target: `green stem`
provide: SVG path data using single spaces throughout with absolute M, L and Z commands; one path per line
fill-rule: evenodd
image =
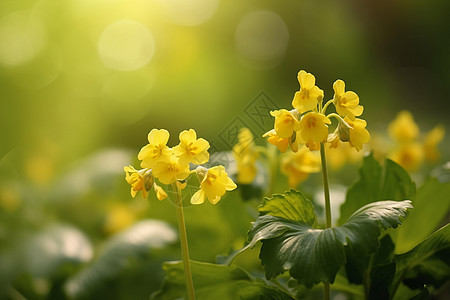
M 187 235 L 184 216 L 181 191 L 175 182 L 172 186 L 176 194 L 176 212 L 179 231 L 179 234 L 181 246 L 182 258 L 184 269 L 186 284 L 187 295 L 189 300 L 195 300 L 195 294 L 190 263 L 189 257 L 189 253 Z
M 322 171 L 324 187 L 325 206 L 326 224 L 326 228 L 331 228 L 331 206 L 329 189 L 328 176 L 327 171 L 326 158 L 324 144 L 320 142 L 320 151 L 321 157 Z M 328 282 L 324 283 L 324 294 L 323 299 L 325 300 L 329 300 L 330 298 L 330 284 L 331 283 Z
M 327 107 L 333 102 L 333 99 L 332 99 L 328 101 L 327 102 L 323 107 L 321 110 L 322 114 L 325 114 L 326 112 Z

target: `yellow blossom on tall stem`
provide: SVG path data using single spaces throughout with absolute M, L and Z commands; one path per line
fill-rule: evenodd
M 142 168 L 151 168 L 159 161 L 168 159 L 171 155 L 171 149 L 167 145 L 168 140 L 170 135 L 168 131 L 164 129 L 159 130 L 154 128 L 148 135 L 149 144 L 143 147 L 140 151 L 138 155 L 138 159 L 142 160 L 141 165 Z
M 390 123 L 388 127 L 388 132 L 391 137 L 396 140 L 400 142 L 412 142 L 418 137 L 419 133 L 419 127 L 415 122 L 412 115 L 409 111 L 402 111 L 396 116 L 395 120 Z
M 199 178 L 203 176 L 200 186 L 200 190 L 198 191 L 192 196 L 191 201 L 192 204 L 200 204 L 204 202 L 206 197 L 212 204 L 216 204 L 226 192 L 233 190 L 237 187 L 235 183 L 229 178 L 223 166 L 216 166 L 207 170 L 203 168 L 204 169 L 198 169 L 200 174 Z
M 345 92 L 345 84 L 343 80 L 338 80 L 333 84 L 334 94 L 333 102 L 336 108 L 337 113 L 344 118 L 346 116 L 353 120 L 355 119 L 355 116 L 360 116 L 363 112 L 363 107 L 359 105 L 359 98 L 357 94 L 353 91 L 349 91 Z
M 134 168 L 135 167 L 129 166 L 125 166 L 124 169 L 126 175 L 126 179 L 127 183 L 131 185 L 131 196 L 134 198 L 139 191 L 141 191 L 143 198 L 147 198 L 148 192 L 152 187 L 153 182 L 153 178 L 151 174 L 151 170 L 147 169 L 143 169 L 139 171 Z
M 274 128 L 277 134 L 280 138 L 287 138 L 291 137 L 294 131 L 295 125 L 296 127 L 297 119 L 292 115 L 293 114 L 285 109 L 283 109 L 279 110 L 271 111 L 270 113 L 274 118 L 275 116 L 275 121 Z
M 264 137 L 268 137 L 268 142 L 271 144 L 276 146 L 280 152 L 286 152 L 289 146 L 291 138 L 283 138 L 279 137 L 274 129 L 267 132 L 262 136 Z
M 300 90 L 294 94 L 294 98 L 292 102 L 292 106 L 297 109 L 301 114 L 310 110 L 316 110 L 319 102 L 323 99 L 324 95 L 323 91 L 315 85 L 315 79 L 314 75 L 303 70 L 298 73 L 298 81 L 300 85 Z
M 160 161 L 154 165 L 153 170 L 153 174 L 161 183 L 166 184 L 171 184 L 178 180 L 184 180 L 189 176 L 190 172 L 189 165 L 186 163 L 180 165 L 179 158 L 174 155 L 172 155 L 169 159 Z
M 210 146 L 206 140 L 202 138 L 197 139 L 197 133 L 192 129 L 188 130 L 190 131 L 184 130 L 179 135 L 180 144 L 174 147 L 173 150 L 174 154 L 179 157 L 181 164 L 186 163 L 190 163 L 201 164 L 206 163 L 209 159 L 209 154 L 207 151 Z
M 365 128 L 367 124 L 365 120 L 360 119 L 350 120 L 350 118 L 345 116 L 344 121 L 350 126 L 349 133 L 349 144 L 357 150 L 359 151 L 363 149 L 363 144 L 368 143 L 370 140 L 370 135 L 366 128 Z
M 297 133 L 297 137 L 301 143 L 305 143 L 310 150 L 318 150 L 318 144 L 321 143 L 326 142 L 328 135 L 328 128 L 327 124 L 331 124 L 330 119 L 324 115 L 320 113 L 313 112 L 309 112 L 303 116 L 298 124 Z

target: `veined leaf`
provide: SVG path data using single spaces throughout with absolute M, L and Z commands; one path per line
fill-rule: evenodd
M 281 197 L 277 196 L 271 199 L 267 199 L 261 208 L 264 215 L 260 216 L 254 223 L 248 234 L 251 241 L 247 247 L 253 247 L 259 240 L 263 243 L 260 254 L 261 261 L 265 268 L 267 279 L 273 278 L 287 270 L 291 271 L 290 275 L 300 283 L 309 287 L 320 282 L 334 282 L 335 276 L 346 260 L 345 247 L 351 247 L 352 251 L 362 256 L 366 256 L 375 251 L 379 245 L 380 228 L 397 227 L 400 222 L 400 217 L 405 217 L 407 209 L 412 208 L 410 201 L 382 201 L 368 204 L 354 213 L 343 226 L 325 229 L 316 229 L 311 227 L 313 218 L 306 213 L 295 208 L 296 206 L 289 201 L 283 202 Z M 308 204 L 309 200 L 300 197 L 301 193 L 290 190 L 285 194 L 284 199 L 298 198 Z M 307 206 L 313 206 L 310 202 Z
M 419 288 L 426 284 L 431 284 L 438 287 L 450 278 L 450 223 L 443 227 L 434 233 L 424 241 L 408 252 L 397 256 L 395 260 L 397 264 L 397 269 L 395 283 L 397 286 L 402 280 L 409 286 L 415 288 Z
M 363 165 L 360 170 L 360 179 L 350 187 L 347 193 L 345 202 L 341 205 L 340 212 L 340 218 L 338 224 L 342 224 L 355 210 L 365 205 L 376 201 L 387 200 L 399 200 L 412 199 L 415 194 L 415 185 L 408 174 L 401 166 L 390 160 L 386 159 L 383 167 L 374 159 L 373 155 L 364 157 Z
M 262 281 L 253 277 L 237 266 L 229 266 L 206 263 L 194 261 L 191 261 L 191 266 L 196 298 L 200 300 L 205 299 L 275 299 L 282 300 L 293 299 L 288 295 L 275 287 L 269 286 Z M 152 299 L 163 300 L 181 299 L 186 296 L 186 290 L 183 266 L 182 262 L 167 262 L 162 266 L 166 273 L 166 278 L 161 290 L 152 295 Z

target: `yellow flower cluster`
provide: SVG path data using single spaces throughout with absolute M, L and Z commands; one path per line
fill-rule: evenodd
M 289 111 L 285 109 L 270 112 L 275 119 L 274 129 L 267 132 L 263 136 L 268 138 L 268 142 L 278 147 L 281 152 L 286 152 L 289 146 L 294 152 L 298 151 L 300 145 L 304 145 L 312 151 L 320 149 L 320 143 L 329 143 L 331 147 L 338 147 L 341 142 L 347 142 L 358 151 L 362 149 L 364 144 L 370 141 L 370 135 L 366 128 L 366 121 L 356 118 L 363 113 L 363 108 L 359 103 L 359 97 L 355 92 L 349 91 L 345 91 L 345 84 L 342 80 L 338 80 L 333 84 L 334 94 L 333 98 L 323 105 L 324 92 L 315 85 L 315 76 L 302 70 L 298 74 L 298 79 L 300 86 L 300 90 L 295 93 L 292 103 L 294 109 Z M 329 127 L 332 116 L 338 120 L 338 125 L 336 131 L 329 135 Z M 331 103 L 335 106 L 336 112 L 326 115 L 326 110 Z
M 170 135 L 168 131 L 164 129 L 153 129 L 148 135 L 148 139 L 149 143 L 141 149 L 138 155 L 138 159 L 141 160 L 141 170 L 136 170 L 131 166 L 123 168 L 126 174 L 126 180 L 131 186 L 131 193 L 132 197 L 136 196 L 137 192 L 141 191 L 144 198 L 148 196 L 148 191 L 153 188 L 159 201 L 167 198 L 167 194 L 162 187 L 156 184 L 155 178 L 161 183 L 166 185 L 175 184 L 182 189 L 186 186 L 186 180 L 190 174 L 196 173 L 200 180 L 200 190 L 191 197 L 191 204 L 199 204 L 204 202 L 205 197 L 213 204 L 217 203 L 226 191 L 230 191 L 236 188 L 235 184 L 228 176 L 223 166 L 218 166 L 207 169 L 200 166 L 193 170 L 190 169 L 190 163 L 198 165 L 208 162 L 209 158 L 208 150 L 210 146 L 208 142 L 202 138 L 197 138 L 196 132 L 192 129 L 182 131 L 179 135 L 180 144 L 172 148 L 168 147 L 167 144 Z
M 393 160 L 409 171 L 416 171 L 424 161 L 436 162 L 440 159 L 440 154 L 437 148 L 438 144 L 443 140 L 446 131 L 442 125 L 438 125 L 426 134 L 422 142 L 420 142 L 420 130 L 418 125 L 416 124 L 412 115 L 409 111 L 401 111 L 392 122 L 388 125 L 388 132 L 391 138 L 396 142 L 396 147 L 387 155 Z
M 256 175 L 257 171 L 256 165 L 256 161 L 259 155 L 256 150 L 253 135 L 248 128 L 241 128 L 238 137 L 238 142 L 233 148 L 233 155 L 235 159 L 237 165 L 238 173 L 237 182 L 244 184 L 248 184 L 252 183 Z

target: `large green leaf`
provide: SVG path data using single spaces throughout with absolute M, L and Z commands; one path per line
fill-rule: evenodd
M 364 158 L 363 164 L 360 170 L 360 179 L 349 188 L 346 197 L 346 201 L 340 206 L 340 218 L 338 224 L 342 224 L 355 210 L 365 205 L 376 201 L 385 200 L 399 200 L 412 199 L 415 194 L 415 185 L 408 174 L 401 166 L 390 160 L 385 160 L 383 167 L 374 158 L 372 154 Z
M 194 261 L 191 261 L 191 266 L 194 285 L 196 295 L 196 299 L 212 299 L 223 300 L 242 299 L 277 299 L 281 300 L 288 299 L 293 299 L 288 294 L 275 287 L 267 285 L 264 281 L 254 278 L 237 266 L 229 266 L 206 263 Z M 163 300 L 168 300 L 186 298 L 186 290 L 183 266 L 182 262 L 168 262 L 163 265 L 166 275 L 166 279 L 161 290 L 152 295 L 152 299 Z
M 450 223 L 443 227 L 434 233 L 424 241 L 408 252 L 397 256 L 395 260 L 397 264 L 397 269 L 394 287 L 399 285 L 401 281 L 412 288 L 421 288 L 425 284 L 430 284 L 438 287 L 450 279 Z
M 431 234 L 441 223 L 444 217 L 448 214 L 450 207 L 450 182 L 444 183 L 439 182 L 436 178 L 430 177 L 418 190 L 416 196 L 413 200 L 413 204 L 415 208 L 409 215 L 397 232 L 396 245 L 396 253 L 403 253 L 410 250 Z
M 379 245 L 380 228 L 397 227 L 400 222 L 399 217 L 405 217 L 407 209 L 412 208 L 410 201 L 382 201 L 368 204 L 355 212 L 343 226 L 325 229 L 316 229 L 312 227 L 314 218 L 308 209 L 299 210 L 296 201 L 283 201 L 283 199 L 297 199 L 304 206 L 308 207 L 312 205 L 301 193 L 291 190 L 282 197 L 278 195 L 266 201 L 260 209 L 263 213 L 253 224 L 249 232 L 250 243 L 246 248 L 254 246 L 258 241 L 262 241 L 260 257 L 268 279 L 275 277 L 286 270 L 290 270 L 290 275 L 300 283 L 310 286 L 320 282 L 334 282 L 335 276 L 346 260 L 345 247 L 350 247 L 353 253 L 357 253 L 361 256 L 366 256 L 375 251 Z

